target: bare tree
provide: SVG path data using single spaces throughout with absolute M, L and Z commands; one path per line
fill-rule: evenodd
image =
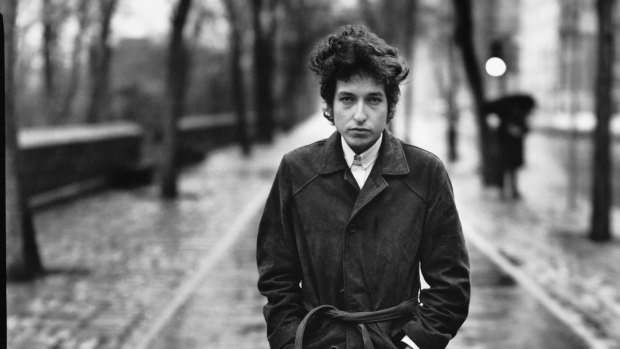
M 433 11 L 434 17 L 434 21 L 428 25 L 432 30 L 430 34 L 432 48 L 430 52 L 430 60 L 432 64 L 439 95 L 445 104 L 444 111 L 447 123 L 446 135 L 448 160 L 451 162 L 458 160 L 458 125 L 460 116 L 456 96 L 460 86 L 460 76 L 458 66 L 456 63 L 456 54 L 454 38 L 452 31 L 446 27 L 441 25 L 441 23 L 451 23 L 454 21 L 453 10 L 450 6 L 437 6 Z
M 65 89 L 62 85 L 63 72 L 61 62 L 61 52 L 60 47 L 62 28 L 70 12 L 70 7 L 67 3 L 50 0 L 43 0 L 41 16 L 43 25 L 42 38 L 43 72 L 43 104 L 44 108 L 41 120 L 46 123 L 55 125 L 62 121 L 65 115 L 60 112 L 62 95 L 61 91 Z
M 3 43 L 1 56 L 3 70 L 6 66 L 5 77 L 2 83 L 2 94 L 4 110 L 5 128 L 5 186 L 6 194 L 5 198 L 6 216 L 5 228 L 6 254 L 6 273 L 7 279 L 30 279 L 42 274 L 44 270 L 37 245 L 33 221 L 19 173 L 19 150 L 17 142 L 17 128 L 15 108 L 15 79 L 16 43 L 15 22 L 18 4 L 17 0 L 7 0 L 3 12 L 7 16 L 6 31 L 5 30 L 4 18 L 2 18 Z
M 458 160 L 458 126 L 460 115 L 456 101 L 456 96 L 459 86 L 459 76 L 455 65 L 454 52 L 454 46 L 451 39 L 449 41 L 440 43 L 443 47 L 437 50 L 445 57 L 445 61 L 436 62 L 435 70 L 439 93 L 445 104 L 445 114 L 447 122 L 446 136 L 448 153 L 447 154 L 449 161 L 453 162 Z
M 418 8 L 418 0 L 410 0 L 406 2 L 403 13 L 405 14 L 404 36 L 402 44 L 402 47 L 405 57 L 408 57 L 408 64 L 411 72 L 413 69 L 415 54 L 416 29 Z M 404 98 L 404 117 L 405 139 L 406 141 L 410 142 L 410 131 L 412 128 L 412 124 L 414 108 L 413 101 L 414 85 L 412 81 L 406 86 L 405 90 L 406 94 Z
M 595 110 L 597 122 L 594 134 L 594 160 L 592 194 L 592 209 L 590 238 L 595 241 L 606 241 L 611 240 L 611 224 L 610 215 L 612 186 L 611 181 L 611 147 L 610 120 L 612 112 L 612 96 L 614 76 L 613 68 L 615 55 L 614 48 L 615 43 L 613 15 L 616 4 L 616 0 L 597 0 L 596 4 L 598 16 L 598 57 L 595 94 L 596 104 Z
M 58 27 L 56 21 L 56 12 L 52 0 L 43 0 L 42 13 L 41 13 L 43 25 L 43 46 L 44 80 L 44 92 L 43 90 L 45 110 L 48 114 L 47 122 L 53 122 L 52 117 L 55 111 L 56 79 L 56 60 L 58 41 Z
M 561 76 L 559 90 L 564 93 L 566 102 L 565 109 L 569 116 L 572 124 L 571 130 L 567 139 L 568 143 L 566 148 L 568 163 L 568 182 L 567 201 L 568 207 L 572 209 L 576 208 L 577 203 L 578 171 L 578 131 L 575 125 L 577 109 L 579 108 L 579 99 L 575 94 L 578 84 L 578 75 L 575 68 L 579 66 L 577 57 L 578 47 L 578 38 L 579 34 L 578 27 L 582 4 L 579 0 L 566 0 L 561 2 L 560 13 L 561 18 L 560 25 L 560 36 L 559 69 Z
M 166 82 L 168 103 L 168 110 L 164 113 L 163 128 L 163 147 L 160 171 L 161 175 L 161 194 L 163 198 L 169 199 L 176 198 L 178 194 L 177 183 L 177 133 L 178 121 L 183 114 L 185 97 L 187 92 L 188 54 L 184 40 L 183 33 L 192 1 L 188 0 L 179 0 L 174 8 L 172 18 L 168 48 L 167 67 L 167 78 Z
M 281 20 L 278 24 L 279 39 L 278 44 L 278 71 L 281 81 L 279 88 L 275 93 L 278 108 L 278 125 L 285 129 L 289 129 L 309 115 L 314 109 L 315 103 L 308 97 L 315 94 L 314 89 L 309 92 L 310 82 L 307 66 L 309 54 L 317 39 L 324 36 L 332 25 L 326 13 L 330 13 L 330 3 L 325 0 L 290 0 L 282 2 L 282 8 Z
M 87 115 L 87 121 L 93 123 L 99 122 L 108 110 L 110 65 L 112 50 L 110 43 L 111 25 L 112 18 L 114 14 L 118 0 L 99 0 L 100 19 L 97 37 L 90 48 L 90 69 L 91 81 L 90 100 Z
M 252 4 L 254 35 L 254 92 L 258 140 L 268 142 L 272 142 L 275 124 L 274 121 L 274 102 L 273 91 L 274 79 L 274 46 L 277 23 L 275 16 L 275 12 L 277 4 L 277 0 L 252 0 Z
M 72 108 L 75 96 L 78 90 L 80 82 L 80 77 L 82 66 L 80 57 L 81 57 L 84 47 L 84 34 L 87 30 L 89 21 L 88 13 L 90 1 L 77 1 L 77 7 L 75 10 L 75 14 L 77 18 L 78 25 L 78 29 L 73 39 L 73 48 L 72 46 L 70 69 L 66 88 L 60 102 L 59 114 L 63 116 L 65 119 L 69 119 L 72 113 Z
M 464 70 L 467 78 L 474 103 L 475 113 L 479 136 L 479 149 L 481 157 L 481 161 L 483 182 L 486 185 L 491 184 L 493 180 L 493 168 L 491 163 L 492 155 L 492 150 L 489 145 L 491 141 L 491 133 L 486 122 L 485 102 L 484 91 L 484 85 L 477 57 L 473 40 L 472 0 L 453 0 L 453 4 L 455 12 L 455 29 L 454 34 L 455 42 L 460 48 L 464 66 Z
M 230 45 L 232 85 L 234 93 L 232 95 L 234 99 L 235 112 L 237 121 L 237 132 L 240 146 L 244 155 L 250 155 L 250 141 L 248 133 L 246 106 L 246 98 L 244 76 L 243 68 L 241 62 L 243 51 L 243 44 L 244 18 L 241 7 L 238 1 L 234 0 L 227 0 L 224 2 L 227 11 L 228 17 L 231 27 L 229 41 Z

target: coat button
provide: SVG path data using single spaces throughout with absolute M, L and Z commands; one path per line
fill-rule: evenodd
M 330 346 L 329 349 L 339 349 L 335 346 Z
M 357 232 L 357 227 L 354 225 L 350 225 L 348 231 L 351 234 L 353 234 Z

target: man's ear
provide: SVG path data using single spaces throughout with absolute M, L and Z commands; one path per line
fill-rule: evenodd
M 322 107 L 323 112 L 323 116 L 330 121 L 330 124 L 334 125 L 334 121 L 333 108 L 328 105 L 330 104 L 324 103 L 323 104 L 323 109 Z
M 332 106 L 323 99 L 321 99 L 321 108 L 323 111 L 325 113 L 329 115 L 333 115 L 333 104 Z

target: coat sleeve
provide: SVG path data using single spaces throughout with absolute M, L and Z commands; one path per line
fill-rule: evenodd
M 302 302 L 300 283 L 302 274 L 291 221 L 292 201 L 291 181 L 286 163 L 285 157 L 281 163 L 267 201 L 259 226 L 257 245 L 257 263 L 259 275 L 258 288 L 261 294 L 267 298 L 267 302 L 263 310 L 267 326 L 267 335 L 271 349 L 292 348 L 297 327 L 303 317 L 304 312 Z
M 470 278 L 469 259 L 457 210 L 455 205 L 452 187 L 447 173 L 442 163 L 438 160 L 430 179 L 428 203 L 420 249 L 420 266 L 423 277 L 430 287 L 419 292 L 421 305 L 417 307 L 412 320 L 405 324 L 403 330 L 419 347 L 424 349 L 445 348 L 467 317 L 470 297 Z

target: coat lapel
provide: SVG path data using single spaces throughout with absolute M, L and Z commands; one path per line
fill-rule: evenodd
M 388 188 L 389 185 L 384 176 L 395 175 L 403 175 L 409 173 L 409 167 L 406 161 L 403 148 L 399 140 L 388 131 L 386 129 L 383 134 L 383 139 L 377 160 L 364 186 L 359 193 L 352 210 L 349 219 L 350 220 L 362 209 L 372 201 L 375 197 Z M 340 142 L 340 133 L 334 132 L 326 141 L 319 170 L 319 174 L 326 174 L 335 172 L 340 170 L 344 170 L 344 179 L 356 188 L 357 186 L 352 175 L 347 171 L 347 167 Z
M 349 219 L 350 220 L 364 207 L 389 186 L 386 180 L 380 173 L 378 166 L 373 166 L 371 173 L 365 183 L 363 187 L 359 193 L 354 205 L 353 209 L 351 212 Z
M 321 162 L 319 169 L 319 174 L 326 174 L 334 172 L 339 170 L 343 170 L 347 168 L 342 148 L 340 141 L 340 134 L 336 131 L 327 139 L 324 147 Z

